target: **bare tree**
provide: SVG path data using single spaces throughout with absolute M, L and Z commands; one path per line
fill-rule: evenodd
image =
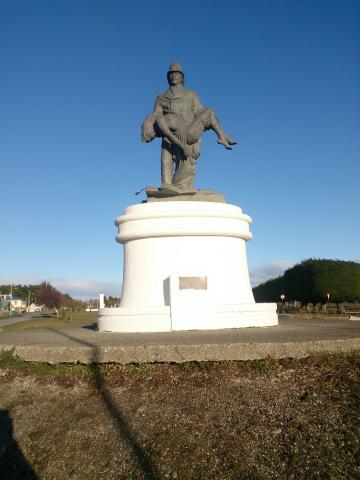
M 37 293 L 37 302 L 46 306 L 46 307 L 55 309 L 57 316 L 59 316 L 58 310 L 63 302 L 63 295 L 54 287 L 48 282 L 42 282 Z

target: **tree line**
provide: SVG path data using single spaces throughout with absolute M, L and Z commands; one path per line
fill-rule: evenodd
M 48 282 L 42 282 L 41 284 L 35 285 L 0 285 L 0 293 L 4 295 L 9 295 L 11 291 L 14 297 L 19 297 L 24 300 L 30 299 L 30 303 L 34 302 L 39 305 L 44 305 L 48 308 L 53 308 L 56 310 L 62 307 L 65 308 L 70 308 L 74 309 L 83 308 L 85 302 L 73 298 L 68 294 L 63 294 Z
M 360 263 L 349 261 L 322 259 L 309 259 L 301 262 L 285 271 L 283 275 L 265 282 L 252 289 L 256 302 L 280 302 L 280 295 L 285 295 L 286 301 L 299 301 L 303 303 L 324 303 L 329 300 L 332 302 L 360 302 Z

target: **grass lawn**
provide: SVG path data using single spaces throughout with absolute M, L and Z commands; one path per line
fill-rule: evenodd
M 61 327 L 70 326 L 68 325 L 76 326 L 80 326 L 85 324 L 89 324 L 96 323 L 98 315 L 98 312 L 75 312 L 70 317 L 65 319 L 59 318 L 54 314 L 44 316 L 40 316 L 36 318 L 26 321 L 12 325 L 4 326 L 0 329 L 3 331 L 36 328 Z

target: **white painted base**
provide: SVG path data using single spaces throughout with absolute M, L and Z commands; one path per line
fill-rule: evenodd
M 171 326 L 170 307 L 121 308 L 104 308 L 99 310 L 98 325 L 99 331 L 124 332 L 162 332 L 171 331 Z
M 252 220 L 238 206 L 213 202 L 172 201 L 134 205 L 127 208 L 124 215 L 115 220 L 119 227 L 118 242 L 124 244 L 124 268 L 122 298 L 120 308 L 100 308 L 98 326 L 100 331 L 137 332 L 155 332 L 177 330 L 217 329 L 277 325 L 276 304 L 255 304 L 248 272 L 245 241 L 253 238 L 248 228 Z
M 165 332 L 187 330 L 204 330 L 225 329 L 249 327 L 264 327 L 278 325 L 278 318 L 276 312 L 276 304 L 266 303 L 262 304 L 222 305 L 217 307 L 215 314 L 210 319 L 201 315 L 196 315 L 182 318 L 183 321 L 173 326 L 171 315 L 171 311 L 170 307 L 156 307 L 143 309 L 139 308 L 104 308 L 99 310 L 98 327 L 100 331 L 119 332 L 127 333 L 134 332 Z

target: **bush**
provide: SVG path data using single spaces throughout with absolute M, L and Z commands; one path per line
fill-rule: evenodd
M 287 301 L 293 301 L 298 300 L 304 303 L 324 303 L 327 299 L 326 294 L 330 293 L 330 301 L 335 302 L 353 302 L 360 301 L 360 264 L 356 262 L 335 260 L 319 259 L 308 259 L 285 271 L 284 275 L 268 281 L 254 288 L 253 292 L 257 302 L 279 302 L 280 294 L 284 293 Z

